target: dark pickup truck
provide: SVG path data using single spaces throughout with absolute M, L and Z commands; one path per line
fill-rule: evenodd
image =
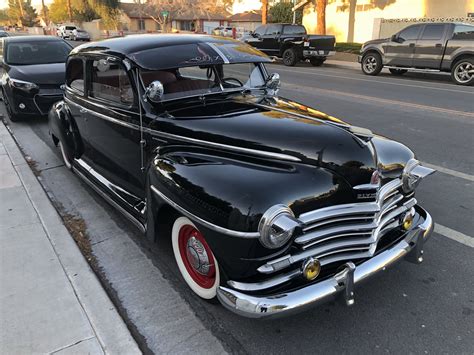
M 287 66 L 294 66 L 301 60 L 309 60 L 313 66 L 321 66 L 328 57 L 335 54 L 335 37 L 331 35 L 308 35 L 304 26 L 292 24 L 282 24 L 274 23 L 260 26 L 243 41 L 271 56 L 275 56 L 283 59 L 283 63 Z
M 474 85 L 474 25 L 461 23 L 425 23 L 412 25 L 402 30 L 388 39 L 380 39 L 367 42 L 362 46 L 359 61 L 363 72 L 368 75 L 378 75 L 384 66 L 394 75 L 402 75 L 409 71 L 450 72 L 454 83 L 461 85 Z

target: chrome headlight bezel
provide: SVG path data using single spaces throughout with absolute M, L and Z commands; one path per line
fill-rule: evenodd
M 260 235 L 259 240 L 263 246 L 269 249 L 276 249 L 285 245 L 291 238 L 293 236 L 296 229 L 300 224 L 289 207 L 284 205 L 275 205 L 268 209 L 261 218 L 258 228 Z

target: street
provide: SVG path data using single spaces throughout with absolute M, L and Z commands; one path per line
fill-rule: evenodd
M 355 306 L 349 308 L 339 303 L 330 303 L 295 316 L 279 320 L 261 321 L 241 318 L 227 311 L 221 306 L 200 301 L 188 289 L 178 274 L 170 246 L 161 239 L 159 245 L 150 245 L 135 227 L 63 165 L 59 151 L 49 138 L 47 121 L 44 117 L 16 123 L 8 123 L 46 191 L 70 228 L 74 228 L 74 223 L 84 222 L 89 245 L 83 250 L 110 296 L 142 348 L 156 353 L 169 352 L 182 353 L 194 348 L 208 353 L 220 351 L 219 345 L 227 352 L 256 354 L 335 353 L 473 353 L 474 349 L 474 231 L 474 102 L 474 87 L 455 86 L 446 75 L 408 73 L 402 77 L 395 77 L 385 71 L 377 77 L 364 76 L 357 67 L 341 66 L 331 63 L 316 68 L 304 63 L 292 68 L 275 63 L 268 66 L 268 72 L 278 72 L 283 80 L 280 95 L 305 104 L 357 126 L 368 128 L 377 133 L 402 142 L 414 150 L 419 160 L 439 171 L 424 181 L 417 191 L 417 199 L 432 215 L 437 224 L 434 235 L 425 248 L 425 260 L 420 266 L 403 262 L 357 289 Z M 174 336 L 177 332 L 182 338 L 179 342 Z M 6 117 L 2 102 L 0 111 Z

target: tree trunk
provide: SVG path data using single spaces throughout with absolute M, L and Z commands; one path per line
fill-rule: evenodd
M 324 35 L 326 34 L 326 10 L 327 0 L 316 0 L 317 23 L 317 34 Z
M 48 11 L 45 5 L 45 4 L 44 0 L 42 0 L 42 7 L 43 15 L 44 19 L 43 19 L 47 27 L 48 25 L 49 27 Z
M 67 10 L 69 22 L 72 22 L 73 18 L 71 2 L 71 0 L 67 0 Z
M 354 38 L 355 18 L 356 12 L 357 0 L 350 0 L 349 12 L 349 16 L 348 31 L 347 42 L 351 43 L 354 42 Z
M 262 0 L 262 24 L 266 24 L 267 22 L 267 18 L 268 4 L 268 0 Z
M 24 13 L 23 4 L 23 0 L 17 0 L 19 5 L 20 12 L 20 16 L 19 23 L 20 21 L 20 26 L 23 27 Z

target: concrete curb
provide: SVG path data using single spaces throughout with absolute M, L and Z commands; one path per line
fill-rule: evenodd
M 41 185 L 31 170 L 16 143 L 3 122 L 0 126 L 0 135 L 3 140 L 5 148 L 35 210 L 40 219 L 48 238 L 73 289 L 79 303 L 84 311 L 97 338 L 105 353 L 116 354 L 140 354 L 141 352 L 136 342 L 131 335 L 126 325 L 108 296 L 63 223 L 62 219 L 58 214 Z

